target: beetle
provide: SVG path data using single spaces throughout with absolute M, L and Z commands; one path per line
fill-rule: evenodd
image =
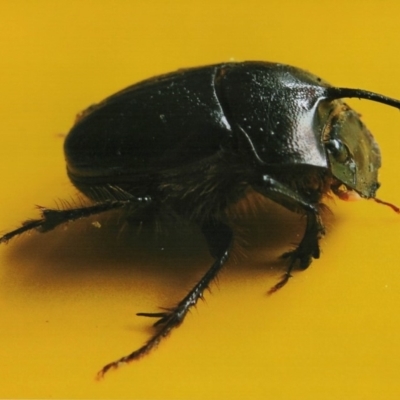
M 92 201 L 89 205 L 60 209 L 41 208 L 41 218 L 27 221 L 20 227 L 2 236 L 0 243 L 33 229 L 45 232 L 65 223 L 113 210 L 128 210 L 129 215 L 140 215 L 150 209 L 159 214 L 166 213 L 192 221 L 200 226 L 214 261 L 199 282 L 173 307 L 157 313 L 144 312 L 137 315 L 155 318 L 156 332 L 144 345 L 128 355 L 108 364 L 98 373 L 101 377 L 110 369 L 139 358 L 146 354 L 183 321 L 189 309 L 195 305 L 229 258 L 235 235 L 230 223 L 229 209 L 252 190 L 294 212 L 304 214 L 306 218 L 304 235 L 296 247 L 282 256 L 287 259 L 287 269 L 282 278 L 269 292 L 275 292 L 287 283 L 294 268 L 305 269 L 320 256 L 319 241 L 325 231 L 320 211 L 323 197 L 330 192 L 345 200 L 357 197 L 369 199 L 388 205 L 398 212 L 399 208 L 376 198 L 381 157 L 378 145 L 356 112 L 343 102 L 343 98 L 362 98 L 400 108 L 400 101 L 365 90 L 334 87 L 318 77 L 299 68 L 276 63 L 248 61 L 224 63 L 180 70 L 146 80 L 122 90 L 79 114 L 65 141 L 64 146 L 68 176 L 75 187 Z

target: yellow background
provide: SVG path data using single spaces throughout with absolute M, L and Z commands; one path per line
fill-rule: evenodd
M 279 279 L 279 270 L 270 271 L 274 257 L 289 247 L 301 231 L 300 218 L 286 213 L 252 222 L 253 237 L 246 258 L 238 257 L 227 265 L 217 283 L 179 329 L 147 358 L 111 373 L 101 382 L 94 381 L 95 374 L 102 365 L 137 348 L 149 337 L 151 320 L 134 316 L 139 311 L 157 311 L 157 306 L 169 306 L 178 300 L 210 264 L 204 241 L 198 233 L 153 238 L 148 232 L 139 238 L 129 229 L 120 233 L 116 219 L 97 230 L 86 221 L 43 235 L 31 234 L 0 248 L 0 397 L 199 399 L 399 399 L 400 390 L 400 217 L 387 208 L 371 202 L 344 203 L 338 200 L 329 203 L 335 217 L 330 219 L 328 236 L 322 241 L 322 257 L 305 272 L 297 273 L 284 290 L 268 298 L 265 291 Z M 226 61 L 248 59 L 278 61 L 304 68 L 337 85 L 367 89 L 400 98 L 399 1 L 231 0 L 171 1 L 0 1 L 0 162 L 1 176 L 0 207 L 2 232 L 12 229 L 25 219 L 37 217 L 36 204 L 53 207 L 63 199 L 71 202 L 77 193 L 66 177 L 62 150 L 63 136 L 71 126 L 77 111 L 136 81 L 179 68 Z M 400 112 L 368 101 L 351 100 L 381 145 L 383 159 L 378 197 L 399 204 Z

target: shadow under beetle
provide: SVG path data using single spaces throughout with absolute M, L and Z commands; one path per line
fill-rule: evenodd
M 189 309 L 194 306 L 228 259 L 234 238 L 227 211 L 252 189 L 292 211 L 306 215 L 305 232 L 297 248 L 282 255 L 288 262 L 286 273 L 270 292 L 278 290 L 289 280 L 293 268 L 306 269 L 314 258 L 320 258 L 319 239 L 324 235 L 324 226 L 320 216 L 321 197 L 331 192 L 343 199 L 362 197 L 388 205 L 398 212 L 398 208 L 374 197 L 379 186 L 377 178 L 381 160 L 379 147 L 357 113 L 340 99 L 353 97 L 367 99 L 400 108 L 400 101 L 364 90 L 333 87 L 316 76 L 295 67 L 267 62 L 226 63 L 187 69 L 149 79 L 127 88 L 82 112 L 65 140 L 65 152 L 68 176 L 77 189 L 94 201 L 91 205 L 68 209 L 41 209 L 41 219 L 26 221 L 21 227 L 1 236 L 0 242 L 6 242 L 15 236 L 34 229 L 45 232 L 65 223 L 117 209 L 129 210 L 129 215 L 139 215 L 149 208 L 191 220 L 200 226 L 214 260 L 209 270 L 176 306 L 159 313 L 141 313 L 137 315 L 156 318 L 156 332 L 144 345 L 128 355 L 108 364 L 98 373 L 101 377 L 110 369 L 139 358 L 147 353 L 184 320 Z

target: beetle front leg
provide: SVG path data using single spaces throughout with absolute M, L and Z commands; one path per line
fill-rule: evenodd
M 138 359 L 150 352 L 164 338 L 175 328 L 181 324 L 191 307 L 195 306 L 199 299 L 203 297 L 204 292 L 216 276 L 228 259 L 233 238 L 233 234 L 231 229 L 223 223 L 214 222 L 203 224 L 202 231 L 208 243 L 211 255 L 216 259 L 211 267 L 201 279 L 175 307 L 168 309 L 164 312 L 154 313 L 139 313 L 136 315 L 154 318 L 158 318 L 154 325 L 158 330 L 144 345 L 130 354 L 108 364 L 101 369 L 98 374 L 98 378 L 102 378 L 107 371 Z
M 307 201 L 302 196 L 285 185 L 267 175 L 263 175 L 261 183 L 258 183 L 253 186 L 255 190 L 292 211 L 299 212 L 305 212 L 307 220 L 305 232 L 301 241 L 297 247 L 292 251 L 283 254 L 281 257 L 289 259 L 289 265 L 281 280 L 268 291 L 269 294 L 274 293 L 285 285 L 291 277 L 291 273 L 295 267 L 305 270 L 311 263 L 313 258 L 318 259 L 320 255 L 319 242 L 320 238 L 324 235 L 325 231 L 319 211 L 318 206 Z
M 284 286 L 292 276 L 291 273 L 296 266 L 304 271 L 311 263 L 313 258 L 318 259 L 320 255 L 319 240 L 324 233 L 324 227 L 319 214 L 314 212 L 306 212 L 307 224 L 306 229 L 300 244 L 292 251 L 287 252 L 282 255 L 282 258 L 289 259 L 289 265 L 287 270 L 280 281 L 267 292 L 271 294 L 275 292 Z

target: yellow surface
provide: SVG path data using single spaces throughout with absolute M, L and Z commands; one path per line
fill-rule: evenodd
M 345 203 L 338 200 L 329 204 L 335 216 L 329 223 L 329 233 L 322 243 L 322 257 L 305 272 L 296 274 L 286 288 L 270 298 L 265 293 L 280 275 L 278 270 L 270 274 L 271 258 L 288 248 L 301 230 L 298 216 L 283 215 L 253 224 L 254 234 L 247 258 L 230 263 L 205 298 L 177 331 L 149 357 L 110 374 L 101 382 L 94 381 L 95 374 L 104 364 L 135 349 L 149 337 L 151 320 L 134 316 L 138 311 L 157 311 L 157 306 L 169 306 L 178 300 L 210 264 L 203 239 L 198 234 L 152 239 L 150 234 L 140 237 L 128 230 L 121 233 L 114 219 L 100 229 L 84 222 L 45 235 L 33 234 L 0 248 L 0 398 L 38 398 L 239 399 L 399 399 L 400 390 L 400 217 L 389 209 L 371 202 Z M 53 206 L 61 199 L 72 200 L 76 194 L 65 174 L 62 147 L 63 138 L 78 111 L 135 81 L 178 68 L 225 61 L 251 59 L 277 61 L 303 67 L 338 85 L 364 88 L 400 98 L 399 1 L 229 1 L 0 1 L 0 161 L 2 189 L 0 193 L 1 230 L 5 232 L 25 219 L 38 216 L 34 204 Z M 400 114 L 396 110 L 365 101 L 352 100 L 351 104 L 359 111 L 381 145 L 383 160 L 379 197 L 400 204 Z

